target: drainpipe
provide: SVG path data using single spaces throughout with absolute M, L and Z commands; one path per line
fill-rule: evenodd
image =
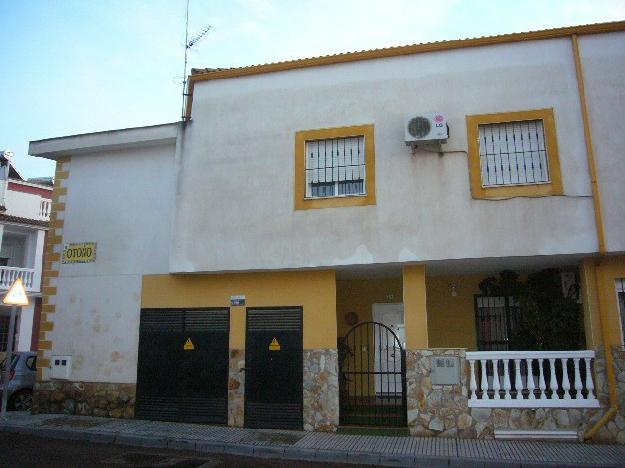
M 615 416 L 619 409 L 612 353 L 609 337 L 609 327 L 608 312 L 601 298 L 601 282 L 598 277 L 601 273 L 602 260 L 606 253 L 606 245 L 600 194 L 592 140 L 592 134 L 586 99 L 583 71 L 579 49 L 578 36 L 574 33 L 571 37 L 582 117 L 583 121 L 587 157 L 590 175 L 599 251 L 599 257 L 595 264 L 594 273 L 595 288 L 597 292 L 597 304 L 601 326 L 609 391 L 610 407 L 600 420 L 584 434 L 584 440 L 590 439 L 606 424 Z
M 597 302 L 602 333 L 605 358 L 605 366 L 608 382 L 610 407 L 600 420 L 591 427 L 584 435 L 584 440 L 592 439 L 596 433 L 616 415 L 619 409 L 615 374 L 614 369 L 612 352 L 609 339 L 609 330 L 608 319 L 605 305 L 602 304 L 600 284 L 598 277 L 601 273 L 600 269 L 601 263 L 601 258 L 596 262 L 594 271 L 595 287 L 597 291 Z

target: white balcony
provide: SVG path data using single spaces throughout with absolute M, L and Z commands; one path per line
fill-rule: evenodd
M 40 221 L 49 221 L 50 217 L 51 207 L 52 202 L 50 198 L 45 198 L 39 195 L 12 190 L 6 191 L 6 198 L 5 202 L 6 210 L 5 214 L 18 217 Z
M 51 206 L 52 202 L 51 199 L 47 199 L 43 198 L 40 201 L 38 217 L 37 218 L 38 220 L 49 221 L 50 219 Z
M 16 267 L 0 266 L 0 290 L 8 290 L 17 278 L 21 278 L 23 284 L 27 292 L 39 292 L 40 288 L 40 278 L 35 268 L 22 268 Z
M 470 367 L 470 384 L 469 407 L 510 408 L 590 408 L 599 407 L 599 402 L 596 397 L 592 371 L 592 363 L 595 357 L 594 351 L 506 351 L 466 352 Z

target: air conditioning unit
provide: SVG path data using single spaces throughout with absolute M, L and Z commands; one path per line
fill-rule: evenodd
M 441 113 L 435 112 L 412 114 L 406 117 L 405 122 L 405 141 L 407 146 L 414 146 L 420 143 L 445 143 L 448 137 L 448 128 L 446 119 Z

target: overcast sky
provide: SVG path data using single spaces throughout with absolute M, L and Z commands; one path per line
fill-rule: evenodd
M 27 156 L 28 141 L 88 132 L 172 122 L 179 119 L 181 100 L 180 86 L 183 69 L 185 0 L 0 0 L 0 149 L 14 150 L 16 166 L 25 177 L 53 176 L 53 163 Z M 609 21 L 625 20 L 625 0 L 510 0 L 422 0 L 350 1 L 330 0 L 308 1 L 268 0 L 190 0 L 190 36 L 208 24 L 214 28 L 190 53 L 190 67 L 231 67 L 350 51 L 449 39 L 454 39 Z

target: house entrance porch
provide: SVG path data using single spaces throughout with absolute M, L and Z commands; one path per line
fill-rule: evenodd
M 604 301 L 611 281 L 613 300 L 608 306 L 607 320 L 620 332 L 607 337 L 611 344 L 611 360 L 617 376 L 624 365 L 618 309 L 618 278 L 624 276 L 622 258 L 604 259 L 604 266 L 596 267 L 595 259 L 567 256 L 433 262 L 426 265 L 402 265 L 337 271 L 337 326 L 340 367 L 342 354 L 340 346 L 351 329 L 361 323 L 376 322 L 374 310 L 382 304 L 403 309 L 403 346 L 406 374 L 406 424 L 413 435 L 479 438 L 528 436 L 539 437 L 579 438 L 600 419 L 610 406 L 608 372 L 603 343 L 599 299 Z M 603 440 L 615 440 L 621 431 L 614 422 L 596 435 Z M 344 418 L 345 405 L 341 403 L 341 425 L 364 423 Z M 371 417 L 374 425 L 385 425 Z

